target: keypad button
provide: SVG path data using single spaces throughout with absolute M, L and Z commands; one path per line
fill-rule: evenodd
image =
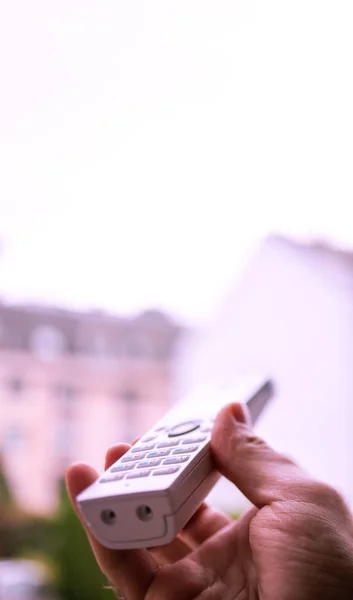
M 174 456 L 176 457 L 171 457 L 166 459 L 163 461 L 163 465 L 172 465 L 185 462 L 189 460 L 190 457 L 188 456 Z
M 197 443 L 201 443 L 207 440 L 207 436 L 195 436 L 195 437 L 184 439 L 181 441 L 182 445 L 193 444 Z
M 145 457 L 145 453 L 139 453 L 135 454 L 130 454 L 121 458 L 121 462 L 125 463 L 130 462 L 138 461 L 144 459 Z
M 147 444 L 149 445 L 137 446 L 135 446 L 129 450 L 133 453 L 146 452 L 152 450 L 155 446 L 155 444 Z
M 137 468 L 139 469 L 142 468 L 146 468 L 158 466 L 161 462 L 161 459 L 152 459 L 150 460 L 146 460 L 141 462 L 137 464 Z
M 125 476 L 124 474 L 118 474 L 116 475 L 108 476 L 104 477 L 99 480 L 100 483 L 105 483 L 122 480 Z
M 198 449 L 199 446 L 197 445 L 191 445 L 184 447 L 180 448 L 176 448 L 172 453 L 174 455 L 178 454 L 182 454 L 194 452 Z
M 157 444 L 156 448 L 163 448 L 174 447 L 180 444 L 180 440 L 170 440 L 172 441 L 167 441 Z
M 142 438 L 141 441 L 143 443 L 147 443 L 152 441 L 158 438 L 157 437 L 156 435 L 150 435 L 152 436 L 147 436 Z
M 152 472 L 152 475 L 155 476 L 170 475 L 175 473 L 179 471 L 180 469 L 180 467 L 166 467 L 168 468 L 157 469 Z
M 184 435 L 193 431 L 199 428 L 201 423 L 200 421 L 189 421 L 177 424 L 169 430 L 168 436 L 170 437 L 174 437 Z
M 162 449 L 160 450 L 156 450 L 147 454 L 146 458 L 148 459 L 151 458 L 155 458 L 164 457 L 169 455 L 171 451 L 170 449 Z
M 117 472 L 128 471 L 134 469 L 135 465 L 136 464 L 118 464 L 110 469 L 111 472 Z
M 146 471 L 136 471 L 133 473 L 128 474 L 126 477 L 126 479 L 140 478 L 149 476 L 151 472 L 150 470 Z

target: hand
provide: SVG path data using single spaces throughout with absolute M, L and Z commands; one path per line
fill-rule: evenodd
M 332 488 L 311 478 L 288 459 L 274 451 L 251 431 L 248 414 L 241 405 L 235 404 L 222 410 L 217 419 L 212 436 L 211 446 L 219 470 L 242 491 L 254 507 L 237 522 L 203 504 L 177 538 L 167 546 L 148 550 L 109 550 L 98 543 L 86 528 L 87 534 L 99 565 L 113 586 L 128 600 L 351 600 L 353 596 L 353 527 L 352 516 L 339 494 Z M 75 465 L 67 472 L 67 485 L 74 507 L 76 496 L 97 478 L 97 472 L 85 465 Z M 121 444 L 107 451 L 106 469 L 128 450 L 128 445 Z

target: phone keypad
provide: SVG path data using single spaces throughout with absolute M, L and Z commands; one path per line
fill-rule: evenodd
M 124 478 L 124 474 L 119 474 L 112 476 L 108 476 L 104 477 L 99 480 L 100 483 L 106 483 L 115 481 L 119 481 L 123 479 Z
M 126 479 L 140 478 L 147 477 L 150 475 L 151 471 L 150 470 L 146 470 L 144 471 L 136 471 L 133 473 L 128 474 L 126 477 Z
M 157 476 L 170 475 L 180 471 L 180 467 L 167 467 L 165 468 L 157 469 L 152 472 L 153 477 L 154 476 Z
M 147 436 L 143 437 L 140 441 L 143 443 L 147 443 L 152 441 L 156 439 L 157 437 L 157 435 L 150 435 L 152 436 Z
M 195 452 L 198 448 L 200 446 L 196 445 L 189 445 L 191 446 L 177 448 L 173 450 L 172 455 L 174 455 L 178 454 L 178 455 L 182 454 Z
M 191 438 L 187 438 L 181 441 L 182 445 L 193 444 L 198 444 L 203 442 L 207 440 L 207 436 L 197 436 Z
M 117 464 L 117 465 L 111 468 L 110 470 L 112 473 L 119 472 L 128 471 L 134 469 L 135 465 L 136 464 Z
M 157 444 L 156 448 L 165 448 L 174 447 L 180 444 L 180 440 L 173 440 L 171 441 L 167 441 Z
M 151 450 L 155 447 L 155 444 L 146 444 L 148 445 L 139 446 L 135 446 L 130 449 L 131 454 L 132 453 L 147 452 Z
M 190 461 L 199 448 L 199 444 L 206 442 L 213 427 L 213 423 L 210 419 L 203 422 L 190 422 L 182 424 L 186 433 L 190 431 L 189 437 L 183 436 L 176 425 L 171 431 L 175 434 L 179 433 L 178 439 L 172 439 L 168 432 L 169 427 L 161 426 L 145 436 L 124 456 L 110 469 L 110 473 L 102 477 L 98 482 L 102 483 L 154 476 L 173 475 L 182 471 L 182 465 Z M 194 429 L 199 427 L 198 432 L 191 433 L 192 425 Z
M 166 459 L 163 461 L 163 465 L 172 465 L 185 462 L 189 460 L 190 457 L 188 456 L 177 456 L 179 457 L 174 456 L 176 457 L 170 457 Z
M 150 460 L 146 460 L 141 462 L 137 464 L 137 469 L 144 468 L 150 468 L 155 467 L 160 465 L 161 461 L 161 459 L 152 459 Z
M 148 459 L 151 458 L 157 458 L 164 457 L 169 455 L 171 451 L 170 449 L 160 449 L 162 450 L 157 450 L 148 453 L 146 458 Z
M 144 459 L 146 454 L 144 453 L 138 453 L 136 454 L 129 454 L 125 456 L 122 457 L 121 460 L 122 463 L 131 462 L 135 462 Z

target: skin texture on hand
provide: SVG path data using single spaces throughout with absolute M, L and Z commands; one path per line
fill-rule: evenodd
M 141 550 L 113 550 L 103 547 L 86 528 L 86 532 L 100 567 L 112 585 L 128 600 L 351 600 L 353 596 L 353 523 L 352 516 L 340 495 L 328 485 L 314 480 L 291 461 L 275 451 L 253 433 L 248 414 L 242 405 L 235 404 L 224 408 L 218 416 L 212 435 L 211 446 L 216 463 L 221 473 L 236 485 L 253 504 L 253 508 L 236 522 L 204 503 L 175 540 L 165 547 Z M 90 466 L 79 464 L 70 468 L 67 474 L 67 488 L 79 518 L 75 503 L 76 496 L 99 476 Z M 120 444 L 108 450 L 105 465 L 106 470 L 128 450 L 128 445 Z

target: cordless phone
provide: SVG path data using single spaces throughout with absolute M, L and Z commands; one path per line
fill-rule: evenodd
M 273 395 L 274 389 L 271 379 L 240 377 L 235 387 L 229 390 L 211 389 L 198 390 L 177 404 L 93 484 L 81 493 L 77 499 L 78 506 L 93 535 L 106 547 L 118 549 L 133 549 L 165 545 L 174 539 L 191 517 L 220 477 L 213 463 L 210 447 L 210 440 L 214 421 L 220 409 L 227 404 L 237 402 L 247 405 L 254 424 Z

